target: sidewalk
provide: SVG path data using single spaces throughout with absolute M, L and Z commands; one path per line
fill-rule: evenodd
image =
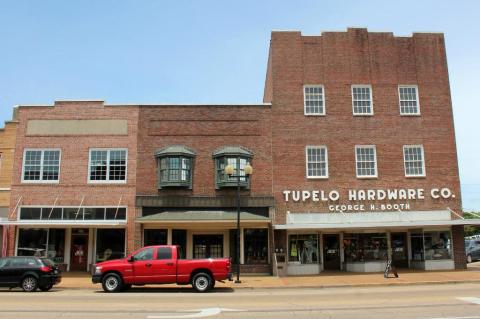
M 271 276 L 241 276 L 242 284 L 235 284 L 234 282 L 216 283 L 216 287 L 221 288 L 247 288 L 251 289 L 260 288 L 281 288 L 348 287 L 377 286 L 402 285 L 436 284 L 457 283 L 480 283 L 480 266 L 473 266 L 466 270 L 436 271 L 404 270 L 399 270 L 399 278 L 391 278 L 385 279 L 382 273 L 357 273 L 335 272 L 324 272 L 319 275 L 311 276 L 297 276 L 280 278 Z M 101 284 L 92 284 L 90 275 L 86 273 L 64 273 L 62 281 L 57 287 L 71 289 L 92 289 L 101 290 Z M 190 288 L 190 286 L 163 285 L 154 287 L 185 287 Z

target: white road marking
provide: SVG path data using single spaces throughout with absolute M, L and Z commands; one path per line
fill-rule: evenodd
M 456 299 L 471 303 L 480 305 L 480 298 L 474 297 L 457 297 Z
M 480 317 L 480 316 L 469 316 L 465 317 L 444 317 L 432 318 L 428 318 L 431 319 L 479 319 Z
M 204 309 L 180 311 L 178 312 L 180 313 L 191 312 L 198 312 L 196 313 L 190 314 L 168 315 L 149 315 L 148 314 L 147 319 L 170 319 L 193 318 L 201 318 L 213 316 L 217 315 L 223 312 L 230 312 L 241 311 L 241 310 L 222 308 L 206 308 Z

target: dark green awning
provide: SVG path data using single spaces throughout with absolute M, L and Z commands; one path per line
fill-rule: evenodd
M 218 149 L 213 152 L 212 156 L 214 157 L 232 155 L 242 156 L 249 157 L 253 157 L 253 153 L 249 150 L 244 147 L 238 146 L 225 146 L 223 147 Z
M 160 157 L 170 155 L 184 155 L 192 157 L 193 157 L 197 154 L 194 151 L 182 145 L 171 145 L 160 149 L 155 152 L 155 157 Z

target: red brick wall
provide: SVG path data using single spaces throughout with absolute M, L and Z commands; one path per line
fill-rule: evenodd
M 324 212 L 328 210 L 324 203 L 284 203 L 282 190 L 337 190 L 344 194 L 348 189 L 416 188 L 449 187 L 457 197 L 448 200 L 434 199 L 427 195 L 424 201 L 411 201 L 411 210 L 429 210 L 450 208 L 460 211 L 461 201 L 454 130 L 444 41 L 443 34 L 415 34 L 411 37 L 395 37 L 390 33 L 369 33 L 364 29 L 349 29 L 348 32 L 326 32 L 319 36 L 303 36 L 298 32 L 272 32 L 269 62 L 272 66 L 271 83 L 273 88 L 272 111 L 272 154 L 274 163 L 273 174 L 274 195 L 276 200 L 276 223 L 285 224 L 285 212 Z M 306 145 L 324 145 L 328 146 L 329 168 L 329 178 L 325 180 L 310 180 L 305 177 L 305 149 Z M 376 144 L 378 172 L 378 179 L 356 179 L 354 145 L 365 145 Z M 423 144 L 426 161 L 426 178 L 408 178 L 404 177 L 403 145 Z M 303 99 L 303 84 L 324 84 L 327 116 L 304 116 Z M 351 84 L 372 84 L 374 116 L 362 117 L 352 115 Z M 398 88 L 399 84 L 418 84 L 421 116 L 399 116 Z
M 227 145 L 237 145 L 245 147 L 252 151 L 254 155 L 252 160 L 253 172 L 251 183 L 251 190 L 243 190 L 244 196 L 272 196 L 272 179 L 271 175 L 272 167 L 270 133 L 270 106 L 266 105 L 246 106 L 179 106 L 141 106 L 139 117 L 137 176 L 137 194 L 142 195 L 156 195 L 215 196 L 235 195 L 236 189 L 215 190 L 215 164 L 211 154 L 217 149 Z M 155 151 L 169 145 L 183 145 L 195 151 L 193 185 L 192 190 L 167 189 L 157 190 L 157 164 L 154 155 Z
M 452 229 L 452 234 L 453 250 L 454 256 L 453 256 L 455 264 L 455 269 L 465 269 L 467 268 L 466 263 L 465 244 L 464 235 L 464 226 L 453 226 Z
M 53 205 L 58 196 L 56 206 L 73 206 L 80 205 L 83 196 L 85 196 L 83 206 L 116 206 L 122 196 L 121 205 L 127 206 L 128 232 L 132 234 L 127 239 L 127 250 L 131 251 L 134 246 L 135 191 L 136 177 L 137 122 L 138 114 L 138 106 L 104 106 L 102 102 L 56 102 L 54 106 L 36 107 L 20 107 L 18 113 L 19 124 L 17 134 L 10 208 L 11 214 L 20 197 L 21 197 L 20 205 Z M 28 119 L 126 119 L 128 123 L 128 135 L 118 136 L 25 136 Z M 88 170 L 89 148 L 128 148 L 127 184 L 87 184 Z M 58 184 L 29 184 L 21 183 L 21 177 L 24 148 L 61 148 L 60 180 Z M 9 243 L 9 253 L 13 255 L 14 245 L 14 235 L 12 231 Z M 16 220 L 16 213 L 12 216 Z

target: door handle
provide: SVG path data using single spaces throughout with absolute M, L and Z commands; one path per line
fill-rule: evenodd
M 166 265 L 168 266 L 172 266 L 175 264 L 172 262 L 167 262 Z
M 153 265 L 149 263 L 148 263 L 144 265 L 147 267 L 151 267 Z

